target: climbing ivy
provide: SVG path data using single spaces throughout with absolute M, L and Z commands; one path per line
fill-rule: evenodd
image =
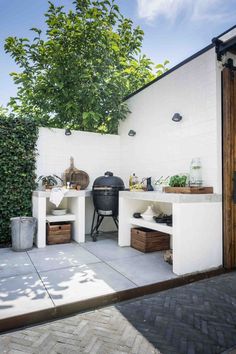
M 0 114 L 0 244 L 6 244 L 10 242 L 10 218 L 20 216 L 31 216 L 31 200 L 32 192 L 35 188 L 35 182 L 36 148 L 36 144 L 38 133 L 38 129 L 35 122 L 29 119 L 17 118 L 11 115 L 7 115 L 2 112 Z

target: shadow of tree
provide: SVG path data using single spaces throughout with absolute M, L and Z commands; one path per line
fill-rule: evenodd
M 43 307 L 43 302 L 47 303 L 50 302 L 52 306 L 78 301 L 108 294 L 129 288 L 134 286 L 125 278 L 90 252 L 76 243 L 48 246 L 43 249 L 34 249 L 30 251 L 21 253 L 15 253 L 9 249 L 4 251 L 1 255 L 0 265 L 3 271 L 0 275 L 0 306 L 3 305 L 5 310 L 12 308 L 13 315 L 18 311 L 29 312 L 34 307 L 37 311 L 37 306 Z M 113 242 L 117 245 L 116 241 Z

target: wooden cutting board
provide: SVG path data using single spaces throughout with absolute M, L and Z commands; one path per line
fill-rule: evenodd
M 72 156 L 70 159 L 70 166 L 65 172 L 65 180 L 66 182 L 70 182 L 72 185 L 72 187 L 75 186 L 79 185 L 81 187 L 81 191 L 82 190 L 86 189 L 89 184 L 89 175 L 84 171 L 77 169 L 74 165 L 74 160 Z
M 164 187 L 164 189 L 163 189 L 165 193 L 172 193 L 189 194 L 212 194 L 213 192 L 213 187 Z

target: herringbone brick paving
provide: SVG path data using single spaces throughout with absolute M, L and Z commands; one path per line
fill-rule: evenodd
M 6 334 L 0 336 L 0 353 L 43 353 L 66 353 L 119 354 L 123 353 L 142 354 L 160 353 L 165 354 L 202 354 L 235 353 L 234 348 L 236 344 L 236 271 L 213 278 L 204 280 L 180 287 L 93 311 L 80 314 L 45 324 L 35 326 Z
M 161 293 L 124 304 L 116 305 L 121 312 L 142 334 L 146 334 L 146 338 L 157 347 L 164 354 L 180 353 L 195 354 L 215 354 L 220 353 L 236 345 L 236 272 L 220 276 L 166 291 Z
M 110 353 L 114 354 L 131 353 L 150 353 L 157 354 L 160 352 L 143 336 L 126 320 L 114 306 L 74 316 L 53 322 L 6 334 L 0 337 L 0 353 L 37 353 L 44 354 L 48 353 L 52 354 L 57 353 L 63 354 L 88 353 L 97 353 L 101 354 Z

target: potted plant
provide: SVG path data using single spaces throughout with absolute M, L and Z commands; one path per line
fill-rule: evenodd
M 212 194 L 213 192 L 213 187 L 209 186 L 193 186 L 189 185 L 189 180 L 188 175 L 180 174 L 182 175 L 175 175 L 171 177 L 169 182 L 169 186 L 164 188 L 164 192 L 169 193 L 174 193 L 193 194 Z
M 41 182 L 42 186 L 46 187 L 44 188 L 46 189 L 50 189 L 56 186 L 57 186 L 62 183 L 63 185 L 63 180 L 58 176 L 54 174 L 52 175 L 48 175 L 46 176 L 42 175 L 38 178 L 37 183 Z
M 168 186 L 167 186 L 163 188 L 164 192 L 169 193 L 189 193 L 189 192 L 186 187 L 188 187 L 188 184 L 187 179 L 188 181 L 187 175 L 183 174 L 179 174 L 181 175 L 174 175 L 170 177 L 169 181 Z
M 187 183 L 187 176 L 185 175 L 175 175 L 171 177 L 169 182 L 169 186 L 172 187 L 185 187 Z

